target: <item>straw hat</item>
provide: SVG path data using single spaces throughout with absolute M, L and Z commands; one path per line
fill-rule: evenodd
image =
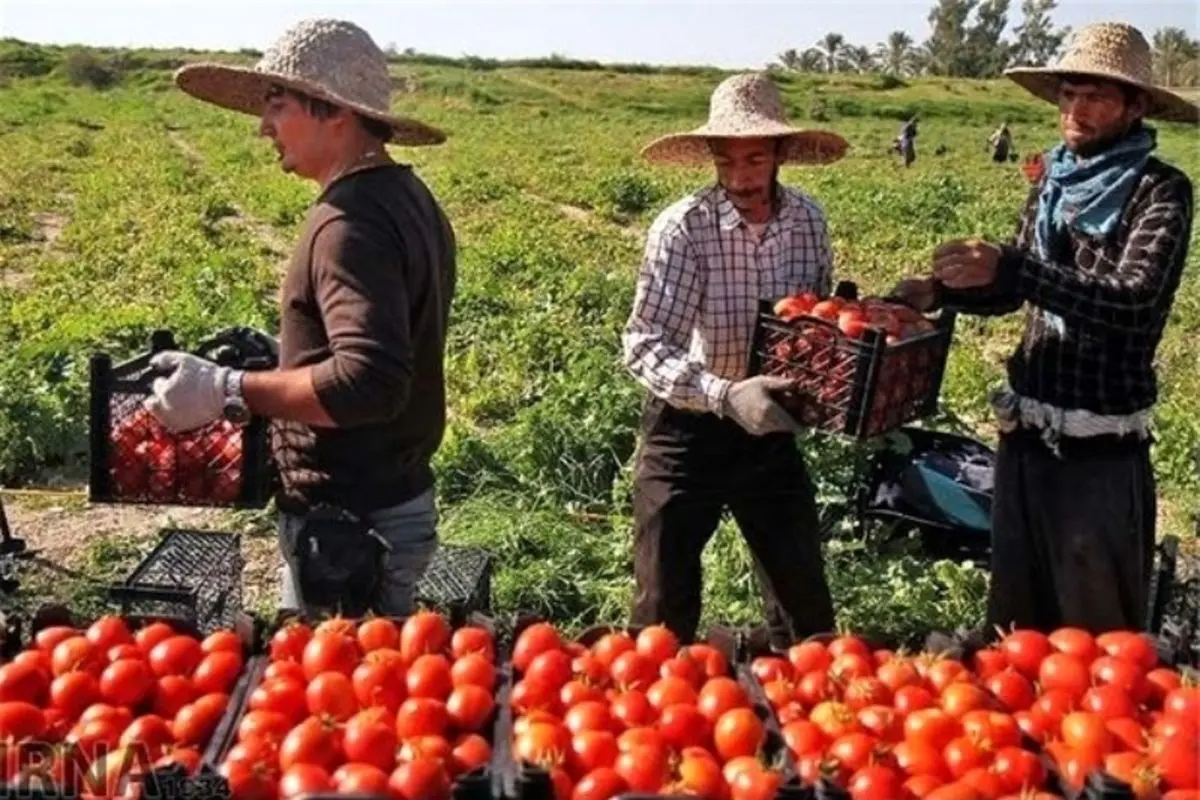
M 1080 29 L 1059 61 L 1051 67 L 1021 67 L 1008 69 L 1005 74 L 1033 94 L 1056 105 L 1061 77 L 1070 74 L 1092 76 L 1121 82 L 1144 90 L 1150 98 L 1148 117 L 1191 123 L 1200 123 L 1200 107 L 1165 89 L 1155 85 L 1153 80 L 1151 47 L 1142 33 L 1131 25 L 1115 22 L 1103 22 L 1086 26 Z
M 390 125 L 393 143 L 412 146 L 439 144 L 447 139 L 444 132 L 416 120 L 390 113 L 391 80 L 385 54 L 362 28 L 348 21 L 320 18 L 304 20 L 285 31 L 252 69 L 216 63 L 200 63 L 184 66 L 175 75 L 175 84 L 190 95 L 225 108 L 256 115 L 262 113 L 268 89 L 274 84 L 297 90 Z
M 708 138 L 742 138 L 781 137 L 787 140 L 784 162 L 827 164 L 838 160 L 844 156 L 849 146 L 845 139 L 830 131 L 800 129 L 788 124 L 782 98 L 777 85 L 763 73 L 745 73 L 729 77 L 718 85 L 711 96 L 708 122 L 704 125 L 690 131 L 663 136 L 653 141 L 642 150 L 642 154 L 649 162 L 664 164 L 697 164 L 712 160 L 712 155 L 707 143 Z

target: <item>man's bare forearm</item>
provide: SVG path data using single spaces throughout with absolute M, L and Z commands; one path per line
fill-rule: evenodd
M 243 392 L 248 408 L 254 414 L 322 427 L 337 427 L 321 404 L 313 386 L 311 366 L 296 369 L 246 372 L 243 383 Z

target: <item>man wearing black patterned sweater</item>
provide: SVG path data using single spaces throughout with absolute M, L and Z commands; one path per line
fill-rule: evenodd
M 896 292 L 923 309 L 940 305 L 979 315 L 1007 314 L 1028 306 L 1024 336 L 1008 363 L 1008 386 L 992 395 L 1002 437 L 996 466 L 988 624 L 1049 630 L 1066 624 L 1096 631 L 1143 627 L 1155 534 L 1155 481 L 1150 459 L 1152 408 L 1158 397 L 1153 361 L 1186 260 L 1193 215 L 1193 190 L 1188 176 L 1153 156 L 1155 133 L 1142 118 L 1200 122 L 1200 108 L 1152 84 L 1150 49 L 1141 33 L 1126 24 L 1102 23 L 1083 28 L 1058 66 L 1009 70 L 1008 75 L 1030 92 L 1059 106 L 1063 142 L 1045 155 L 1046 170 L 1026 203 L 1014 243 L 1001 246 L 975 240 L 950 241 L 934 252 L 933 277 L 902 281 Z

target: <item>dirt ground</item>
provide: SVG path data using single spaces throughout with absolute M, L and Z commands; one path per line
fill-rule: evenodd
M 119 581 L 152 549 L 162 531 L 171 528 L 221 531 L 241 534 L 241 552 L 245 562 L 243 607 L 250 611 L 272 607 L 278 594 L 278 553 L 270 518 L 264 515 L 200 508 L 88 504 L 83 492 L 29 493 L 0 491 L 13 537 L 22 539 L 39 558 L 27 568 L 35 584 L 50 568 L 44 562 L 66 570 L 60 574 L 79 573 Z

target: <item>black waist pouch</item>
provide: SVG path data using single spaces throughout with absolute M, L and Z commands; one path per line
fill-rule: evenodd
M 307 512 L 294 544 L 302 602 L 307 610 L 323 609 L 334 611 L 344 616 L 363 616 L 368 611 L 382 581 L 385 560 L 389 548 L 383 537 L 364 520 L 351 512 L 341 508 L 321 506 Z

